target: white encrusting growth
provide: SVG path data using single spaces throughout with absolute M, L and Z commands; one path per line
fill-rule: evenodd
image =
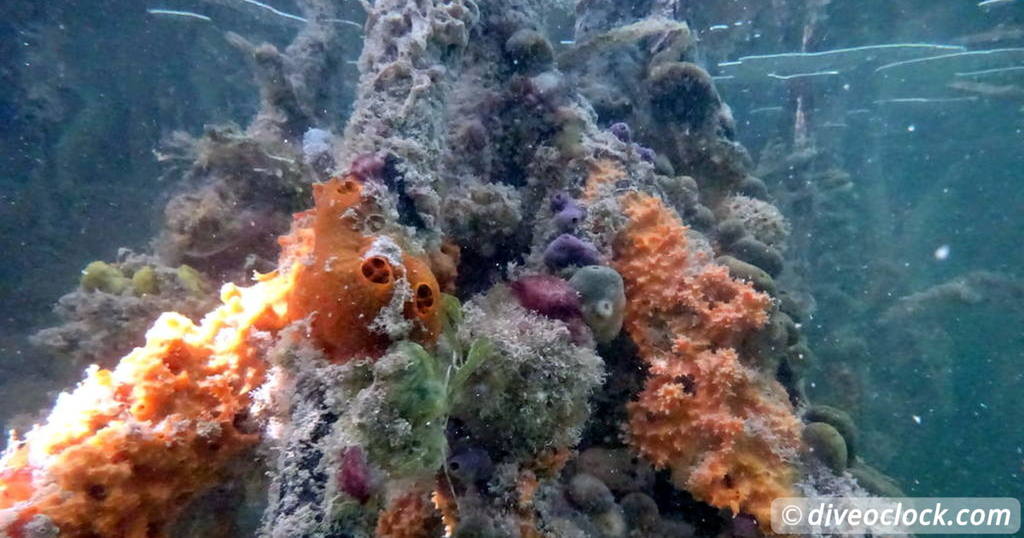
M 212 22 L 211 18 L 207 16 L 193 12 L 160 8 L 151 8 L 146 10 L 147 13 L 153 15 L 157 15 L 189 18 L 201 20 L 207 22 Z

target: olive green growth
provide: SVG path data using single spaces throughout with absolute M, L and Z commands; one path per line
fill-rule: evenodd
M 832 425 L 821 422 L 812 422 L 805 426 L 803 433 L 804 442 L 809 452 L 837 474 L 841 474 L 846 470 L 848 462 L 848 453 L 846 444 L 841 434 Z
M 842 436 L 846 444 L 849 460 L 852 463 L 858 454 L 857 450 L 858 446 L 858 430 L 853 420 L 847 412 L 838 408 L 826 405 L 819 404 L 809 407 L 804 413 L 804 420 L 808 422 L 822 422 L 830 425 L 836 429 Z
M 584 319 L 590 327 L 598 343 L 606 343 L 614 339 L 621 332 L 626 301 L 622 277 L 613 269 L 608 266 L 584 266 L 576 271 L 569 281 L 579 294 Z
M 113 294 L 122 294 L 131 284 L 131 280 L 126 277 L 117 267 L 102 261 L 94 261 L 87 265 L 81 274 L 80 285 L 85 291 L 100 291 Z
M 159 293 L 159 289 L 156 271 L 151 266 L 145 266 L 135 272 L 132 276 L 131 281 L 134 294 L 138 296 L 147 295 L 154 295 Z
M 187 289 L 191 293 L 195 295 L 201 295 L 205 293 L 205 282 L 202 276 L 198 271 L 191 267 L 183 264 L 177 268 L 177 278 L 181 285 Z

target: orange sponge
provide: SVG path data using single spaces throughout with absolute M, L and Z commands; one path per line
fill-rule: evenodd
M 296 265 L 296 288 L 289 298 L 289 307 L 292 315 L 299 318 L 311 316 L 312 335 L 335 360 L 343 361 L 358 353 L 381 355 L 389 343 L 387 335 L 372 329 L 371 323 L 395 298 L 397 292 L 404 291 L 406 296 L 400 306 L 406 318 L 414 321 L 413 338 L 422 342 L 431 340 L 439 330 L 440 288 L 425 259 L 407 255 L 398 260 L 372 251 L 376 237 L 364 235 L 358 230 L 367 210 L 361 198 L 362 185 L 353 178 L 336 178 L 314 187 L 315 208 L 304 216 L 312 219 L 312 248 L 307 259 Z M 395 289 L 400 284 L 409 286 L 404 290 Z
M 736 350 L 743 337 L 766 323 L 770 299 L 747 284 L 731 278 L 725 268 L 711 263 L 705 255 L 691 248 L 682 221 L 657 198 L 632 192 L 619 200 L 629 221 L 616 240 L 613 264 L 624 278 L 627 301 L 625 326 L 649 368 L 649 376 L 638 400 L 629 404 L 629 430 L 633 447 L 656 466 L 671 468 L 674 484 L 708 503 L 755 516 L 764 530 L 768 530 L 771 499 L 790 494 L 795 473 L 791 460 L 799 446 L 799 423 L 782 387 L 772 377 L 742 363 Z
M 338 361 L 356 354 L 373 355 L 387 344 L 386 337 L 367 328 L 383 308 L 393 306 L 397 317 L 415 321 L 412 337 L 429 343 L 439 329 L 440 291 L 425 261 L 393 249 L 386 254 L 400 257 L 399 261 L 371 252 L 375 238 L 362 235 L 357 227 L 362 217 L 361 186 L 353 180 L 335 179 L 316 187 L 316 209 L 296 216 L 292 232 L 280 240 L 283 249 L 278 271 L 257 277 L 258 283 L 245 289 L 227 283 L 222 290 L 222 305 L 207 315 L 199 326 L 179 314 L 165 312 L 148 332 L 146 344 L 122 358 L 115 370 L 91 369 L 86 378 L 72 393 L 61 396 L 45 424 L 34 429 L 0 459 L 0 535 L 23 536 L 27 525 L 55 525 L 62 537 L 147 538 L 166 536 L 166 528 L 195 494 L 216 483 L 225 464 L 255 442 L 259 434 L 245 430 L 251 391 L 263 383 L 266 368 L 261 356 L 272 335 L 294 321 L 311 319 L 313 337 Z
M 227 284 L 222 293 L 223 305 L 209 314 L 199 327 L 179 314 L 163 314 L 147 334 L 147 344 L 124 357 L 113 371 L 93 368 L 75 391 L 61 396 L 45 425 L 37 427 L 0 462 L 0 528 L 15 537 L 22 533 L 24 525 L 38 514 L 46 516 L 65 536 L 92 536 L 138 538 L 164 536 L 165 529 L 193 494 L 215 483 L 224 464 L 256 441 L 257 435 L 243 430 L 251 391 L 263 382 L 265 368 L 253 344 L 256 329 L 277 329 L 282 322 L 273 309 L 287 290 L 279 280 L 269 280 L 244 289 Z

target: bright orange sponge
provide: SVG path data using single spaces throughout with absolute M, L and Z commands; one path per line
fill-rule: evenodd
M 374 356 L 388 340 L 367 327 L 384 308 L 394 306 L 395 315 L 413 322 L 411 336 L 426 344 L 437 333 L 440 296 L 437 283 L 424 260 L 403 254 L 391 239 L 363 236 L 358 229 L 363 202 L 359 183 L 339 178 L 316 187 L 316 209 L 296 216 L 292 232 L 280 240 L 283 249 L 278 271 L 258 277 L 258 283 L 244 289 L 227 283 L 221 292 L 222 305 L 207 315 L 198 326 L 180 314 L 164 313 L 147 333 L 145 345 L 122 358 L 114 371 L 94 368 L 73 392 L 61 396 L 46 423 L 28 433 L 25 440 L 14 443 L 0 461 L 0 536 L 23 537 L 32 528 L 58 528 L 62 537 L 101 538 L 158 538 L 166 535 L 167 527 L 194 496 L 218 481 L 226 463 L 257 441 L 258 434 L 246 430 L 251 391 L 264 382 L 265 366 L 262 357 L 274 334 L 292 322 L 310 319 L 313 340 L 338 361 L 359 354 Z M 378 255 L 372 251 L 378 239 L 392 246 Z
M 725 268 L 709 262 L 707 256 L 690 247 L 684 224 L 659 199 L 633 192 L 620 199 L 629 222 L 617 238 L 613 264 L 624 278 L 627 303 L 625 326 L 649 368 L 649 377 L 637 400 L 629 404 L 629 429 L 632 446 L 656 466 L 671 468 L 674 483 L 707 503 L 756 516 L 763 530 L 769 530 L 770 503 L 775 497 L 790 496 L 795 473 L 791 458 L 799 451 L 799 423 L 782 387 L 771 377 L 741 363 L 736 349 L 744 336 L 766 323 L 770 299 L 747 284 L 731 278 Z
M 206 316 L 200 327 L 176 313 L 162 314 L 147 334 L 147 344 L 124 357 L 113 371 L 93 368 L 76 390 L 60 397 L 46 424 L 29 432 L 27 439 L 4 455 L 0 477 L 0 529 L 17 538 L 36 515 L 44 515 L 64 536 L 145 538 L 164 535 L 165 529 L 194 493 L 214 484 L 224 464 L 254 442 L 257 435 L 243 431 L 251 391 L 263 381 L 265 367 L 254 346 L 257 330 L 275 330 L 283 320 L 274 312 L 287 288 L 278 280 L 268 280 L 245 289 L 226 284 L 222 293 L 223 305 Z

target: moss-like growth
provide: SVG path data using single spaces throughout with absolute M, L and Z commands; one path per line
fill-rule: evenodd
M 145 266 L 135 272 L 132 276 L 131 281 L 134 294 L 138 296 L 145 295 L 154 295 L 159 293 L 159 286 L 156 272 L 151 266 Z
M 121 294 L 131 285 L 131 281 L 115 266 L 102 261 L 94 261 L 87 265 L 82 271 L 80 281 L 80 286 L 87 291 L 100 291 L 117 295 Z
M 465 309 L 465 318 L 459 330 L 461 341 L 487 340 L 494 345 L 493 357 L 486 368 L 477 368 L 467 380 L 464 397 L 457 402 L 452 414 L 462 420 L 483 449 L 498 451 L 510 451 L 513 458 L 531 460 L 546 449 L 570 447 L 577 442 L 590 411 L 589 396 L 603 382 L 603 361 L 591 349 L 573 344 L 569 328 L 562 321 L 546 318 L 528 311 L 518 303 L 507 288 L 498 286 L 485 296 L 474 299 Z

